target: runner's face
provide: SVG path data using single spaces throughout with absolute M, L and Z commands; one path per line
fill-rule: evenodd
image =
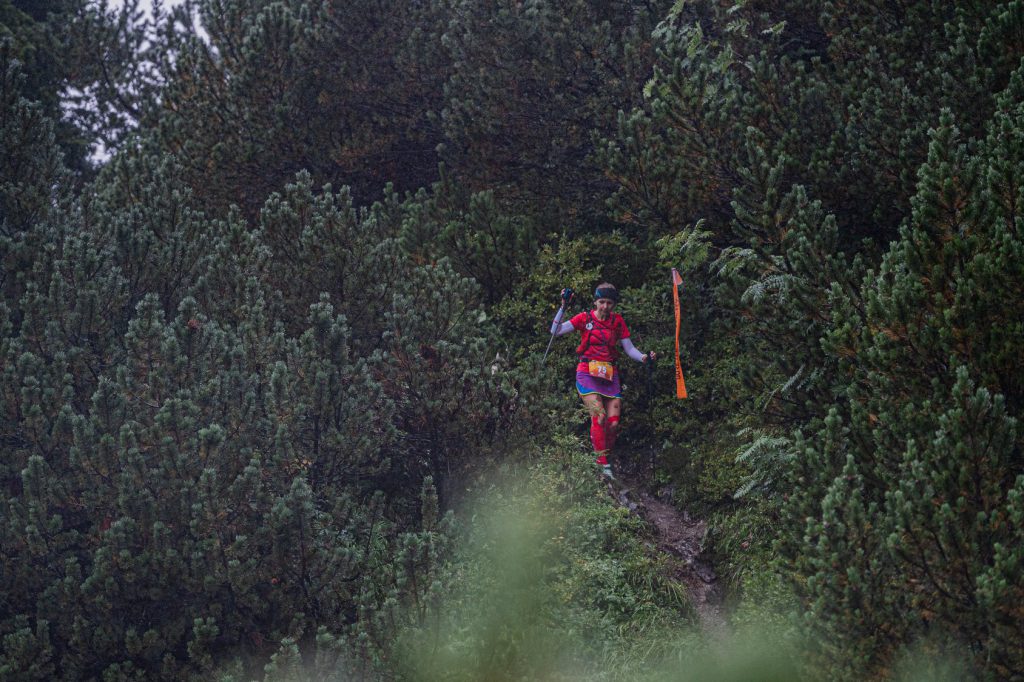
M 615 306 L 615 302 L 613 300 L 605 298 L 595 300 L 595 313 L 598 318 L 602 320 L 606 319 Z

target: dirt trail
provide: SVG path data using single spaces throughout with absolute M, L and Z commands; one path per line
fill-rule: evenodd
M 714 639 L 723 639 L 729 631 L 722 604 L 723 594 L 714 571 L 709 562 L 702 558 L 703 543 L 708 527 L 704 520 L 692 518 L 689 514 L 656 497 L 631 478 L 618 475 L 615 481 L 609 481 L 609 489 L 613 497 L 623 506 L 645 519 L 654 528 L 658 548 L 671 557 L 671 569 L 675 578 L 687 586 L 690 597 L 705 632 Z

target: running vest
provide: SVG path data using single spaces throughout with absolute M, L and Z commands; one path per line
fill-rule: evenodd
M 629 333 L 620 314 L 611 313 L 608 320 L 603 323 L 594 316 L 592 311 L 579 314 L 585 316 L 581 331 L 582 335 L 581 342 L 575 353 L 582 360 L 596 360 L 614 362 L 618 359 L 620 352 L 616 347 L 620 339 L 628 337 Z

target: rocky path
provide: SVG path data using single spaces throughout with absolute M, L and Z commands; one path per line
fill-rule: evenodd
M 689 595 L 705 632 L 714 639 L 725 638 L 729 630 L 722 605 L 723 594 L 712 566 L 702 555 L 707 526 L 705 520 L 692 518 L 687 511 L 681 511 L 652 494 L 632 479 L 619 476 L 616 480 L 609 482 L 609 491 L 620 504 L 645 519 L 655 531 L 655 539 L 660 550 L 669 555 L 671 569 L 675 578 L 687 586 Z

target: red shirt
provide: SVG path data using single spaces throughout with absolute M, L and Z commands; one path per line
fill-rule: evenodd
M 630 333 L 621 315 L 612 312 L 607 320 L 602 322 L 590 311 L 575 315 L 570 321 L 575 329 L 582 332 L 581 342 L 576 351 L 577 355 L 583 358 L 614 363 L 621 354 L 617 347 L 620 340 L 629 337 Z M 580 368 L 586 369 L 586 363 L 580 362 Z

